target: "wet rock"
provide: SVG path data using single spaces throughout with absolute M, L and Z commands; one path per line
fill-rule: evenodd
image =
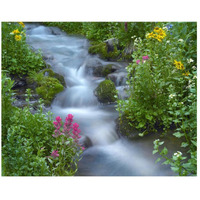
M 133 124 L 133 126 L 130 125 L 130 121 L 126 116 L 124 113 L 121 118 L 122 119 L 118 118 L 115 120 L 116 126 L 116 131 L 119 137 L 126 137 L 130 139 L 137 137 L 140 132 L 140 131 L 135 128 Z
M 114 83 L 110 80 L 105 80 L 101 82 L 95 90 L 94 92 L 95 96 L 97 96 L 98 101 L 102 103 L 111 103 L 116 101 L 115 96 L 117 93 L 116 94 L 116 89 Z
M 107 46 L 107 52 L 113 52 L 115 50 L 115 46 L 118 46 L 119 42 L 118 39 L 114 38 L 111 38 L 109 39 L 103 42 L 105 42 Z
M 88 136 L 83 135 L 83 137 L 82 135 L 79 141 L 79 142 L 81 145 L 82 146 L 86 148 L 88 148 L 92 146 L 93 145 L 92 142 Z
M 107 76 L 107 78 L 115 83 L 115 86 L 119 86 L 126 85 L 127 77 L 128 72 L 127 74 L 127 72 L 119 71 L 112 73 Z

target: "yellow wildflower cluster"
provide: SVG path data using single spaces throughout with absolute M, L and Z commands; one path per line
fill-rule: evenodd
M 156 27 L 155 27 L 153 31 L 154 32 L 152 32 L 148 34 L 147 35 L 147 39 L 153 38 L 158 40 L 160 42 L 166 37 L 166 33 L 165 32 L 162 28 Z
M 20 34 L 20 31 L 18 29 L 15 30 L 10 33 L 13 35 L 15 35 L 15 39 L 16 41 L 20 41 L 22 38 L 22 36 L 17 34 Z
M 20 41 L 22 37 L 21 35 L 15 35 L 15 39 L 16 41 Z
M 189 76 L 190 72 L 189 74 L 189 71 L 188 71 L 184 73 L 182 73 L 182 75 L 187 76 Z
M 15 34 L 16 34 L 20 33 L 18 29 L 15 30 L 10 33 Z
M 19 22 L 19 23 L 24 29 L 25 26 L 23 22 Z
M 174 65 L 175 65 L 177 69 L 184 70 L 185 69 L 184 65 L 180 62 L 182 61 L 178 61 L 174 60 Z

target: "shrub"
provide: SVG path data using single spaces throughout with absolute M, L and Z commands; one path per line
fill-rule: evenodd
M 34 53 L 26 42 L 26 33 L 24 28 L 24 24 L 22 22 L 18 23 L 2 22 L 2 68 L 3 70 L 7 70 L 10 74 L 16 74 L 21 75 L 26 74 L 31 71 L 38 71 L 43 68 L 44 68 L 45 65 L 40 51 Z
M 128 73 L 129 97 L 127 100 L 118 100 L 118 105 L 117 109 L 122 117 L 124 112 L 132 125 L 142 131 L 141 136 L 153 130 L 155 131 L 161 127 L 165 133 L 173 124 L 176 127 L 173 136 L 186 139 L 185 140 L 180 147 L 187 147 L 190 158 L 186 161 L 185 157 L 178 156 L 178 164 L 175 162 L 177 161 L 176 156 L 164 164 L 172 164 L 172 170 L 179 173 L 179 175 L 196 174 L 196 139 L 197 135 L 196 128 L 196 100 L 197 102 L 196 93 L 196 23 L 184 23 L 184 30 L 182 33 L 177 27 L 183 27 L 183 24 L 176 23 L 170 24 L 162 23 L 158 23 L 158 26 L 154 28 L 152 32 L 146 34 L 146 38 L 142 40 L 137 38 L 134 40 L 134 44 L 138 49 L 133 54 L 133 61 L 127 68 Z M 166 158 L 167 152 L 168 152 L 165 147 L 162 151 L 158 151 L 158 146 L 164 143 L 156 143 L 155 149 L 154 153 L 160 152 L 160 154 Z M 179 162 L 180 157 L 184 162 Z

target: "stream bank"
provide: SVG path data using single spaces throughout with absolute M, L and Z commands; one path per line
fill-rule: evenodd
M 80 176 L 141 176 L 164 175 L 174 175 L 169 166 L 164 166 L 155 163 L 157 156 L 152 155 L 153 146 L 153 142 L 160 135 L 148 136 L 132 141 L 124 137 L 117 134 L 115 121 L 118 117 L 118 113 L 115 109 L 115 104 L 102 104 L 98 102 L 97 98 L 94 94 L 95 89 L 105 78 L 101 76 L 94 76 L 94 69 L 101 65 L 104 66 L 111 64 L 119 67 L 119 72 L 126 72 L 125 67 L 123 63 L 119 62 L 111 62 L 103 60 L 96 55 L 92 55 L 87 52 L 90 45 L 87 39 L 67 35 L 57 28 L 31 24 L 27 26 L 27 42 L 35 49 L 41 49 L 44 55 L 51 58 L 46 63 L 52 66 L 52 70 L 59 74 L 63 75 L 67 86 L 62 92 L 58 94 L 51 105 L 50 109 L 55 117 L 60 116 L 64 119 L 69 114 L 73 114 L 75 120 L 80 126 L 82 137 L 88 139 L 88 148 L 84 151 L 82 160 L 79 163 L 77 175 Z M 116 82 L 118 91 L 125 86 L 124 81 L 120 81 L 116 78 Z M 176 149 L 176 145 L 172 144 L 170 140 L 166 140 L 166 145 L 171 147 L 172 153 Z M 92 67 L 88 71 L 88 65 Z

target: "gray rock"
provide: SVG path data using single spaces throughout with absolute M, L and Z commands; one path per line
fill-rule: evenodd
M 107 52 L 111 52 L 114 51 L 114 47 L 117 46 L 118 46 L 119 42 L 118 39 L 114 38 L 111 38 L 109 39 L 103 42 L 105 42 L 107 46 Z
M 127 76 L 127 72 L 121 71 L 117 71 L 113 73 L 112 73 L 107 76 L 107 78 L 115 83 L 115 86 L 119 86 L 126 85 Z

